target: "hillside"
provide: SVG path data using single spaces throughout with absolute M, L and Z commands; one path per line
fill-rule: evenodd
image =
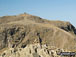
M 18 53 L 22 54 L 20 55 L 24 54 L 24 50 L 26 54 L 26 52 L 27 50 L 31 50 L 30 52 L 33 54 L 35 53 L 35 55 L 32 55 L 28 52 L 30 51 L 27 52 L 29 55 L 28 57 L 37 57 L 37 55 L 41 57 L 43 56 L 42 53 L 47 55 L 44 57 L 53 57 L 54 55 L 53 56 L 48 54 L 46 53 L 48 52 L 42 51 L 42 50 L 46 49 L 44 50 L 49 51 L 49 49 L 54 50 L 54 54 L 56 51 L 56 50 L 61 49 L 59 50 L 70 51 L 76 51 L 76 30 L 75 28 L 70 22 L 60 21 L 47 20 L 39 17 L 27 14 L 19 14 L 21 15 L 10 16 L 6 16 L 0 17 L 0 52 L 2 57 L 2 55 L 6 57 L 12 56 L 15 57 L 15 55 L 16 53 L 14 53 L 17 52 L 17 53 L 18 56 L 16 57 L 19 57 L 19 56 Z M 12 53 L 11 54 L 9 50 L 11 49 L 13 49 L 11 50 L 15 49 L 15 51 L 15 52 Z M 20 49 L 20 47 L 22 51 L 16 51 L 16 50 L 16 49 Z M 20 57 L 25 57 L 28 54 L 21 56 Z M 35 48 L 31 46 L 33 46 L 34 44 Z M 3 55 L 5 51 L 5 53 L 7 54 Z M 40 51 L 41 53 L 38 52 Z

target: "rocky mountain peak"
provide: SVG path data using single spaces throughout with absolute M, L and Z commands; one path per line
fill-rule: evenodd
M 49 56 L 47 57 L 55 56 L 56 54 L 56 50 L 60 50 L 58 49 L 65 51 L 76 51 L 76 30 L 74 26 L 70 23 L 69 22 L 59 21 L 47 20 L 40 17 L 35 16 L 28 14 L 25 13 L 23 14 L 12 16 L 8 16 L 0 17 L 0 53 L 2 57 L 11 57 L 9 56 L 19 57 L 20 54 L 20 57 L 26 56 L 31 57 L 29 56 L 38 57 L 36 56 L 41 57 L 45 57 Z M 45 56 L 41 54 L 46 54 L 46 56 Z M 23 52 L 26 51 L 27 51 L 28 49 L 28 52 Z M 53 53 L 55 54 L 50 54 Z M 26 55 L 21 55 L 24 54 Z M 17 50 L 18 49 L 20 50 Z

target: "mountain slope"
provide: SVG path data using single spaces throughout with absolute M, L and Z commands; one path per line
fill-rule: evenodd
M 40 18 L 41 17 L 34 16 L 27 14 L 19 14 L 21 15 L 12 16 L 8 16 L 0 17 L 0 49 L 2 53 L 2 49 L 8 48 L 6 49 L 15 48 L 26 48 L 28 44 L 29 45 L 37 44 L 39 43 L 41 45 L 45 45 L 45 44 L 50 47 L 53 47 L 57 49 L 61 49 L 69 51 L 76 51 L 76 30 L 74 26 L 68 22 L 60 21 L 52 21 Z

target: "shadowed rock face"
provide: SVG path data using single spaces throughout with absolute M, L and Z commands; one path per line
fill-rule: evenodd
M 7 51 L 5 50 L 10 51 L 6 49 L 14 48 L 12 49 L 16 48 L 14 49 L 18 48 L 22 48 L 23 49 L 27 47 L 27 45 L 32 44 L 30 45 L 37 44 L 39 43 L 41 45 L 47 44 L 46 45 L 51 47 L 52 46 L 56 48 L 57 48 L 69 51 L 76 51 L 76 30 L 74 26 L 68 22 L 60 21 L 52 21 L 40 18 L 41 17 L 34 16 L 27 14 L 20 14 L 22 15 L 12 16 L 8 16 L 0 17 L 0 50 L 1 50 L 0 52 Z M 35 52 L 35 53 L 32 54 L 32 56 L 36 57 L 34 56 L 42 57 L 42 56 Z M 12 55 L 11 53 L 10 55 Z

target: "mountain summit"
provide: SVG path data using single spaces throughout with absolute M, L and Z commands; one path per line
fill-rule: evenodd
M 11 16 L 6 16 L 0 17 L 0 56 L 5 57 L 11 57 L 9 56 L 13 57 L 11 56 L 16 57 L 48 57 L 57 56 L 56 53 L 56 51 L 60 50 L 63 51 L 76 51 L 76 30 L 75 28 L 71 23 L 63 21 L 59 21 L 47 20 L 37 16 L 35 16 L 28 14 L 25 13 L 23 14 Z M 53 55 L 52 53 L 53 51 Z

